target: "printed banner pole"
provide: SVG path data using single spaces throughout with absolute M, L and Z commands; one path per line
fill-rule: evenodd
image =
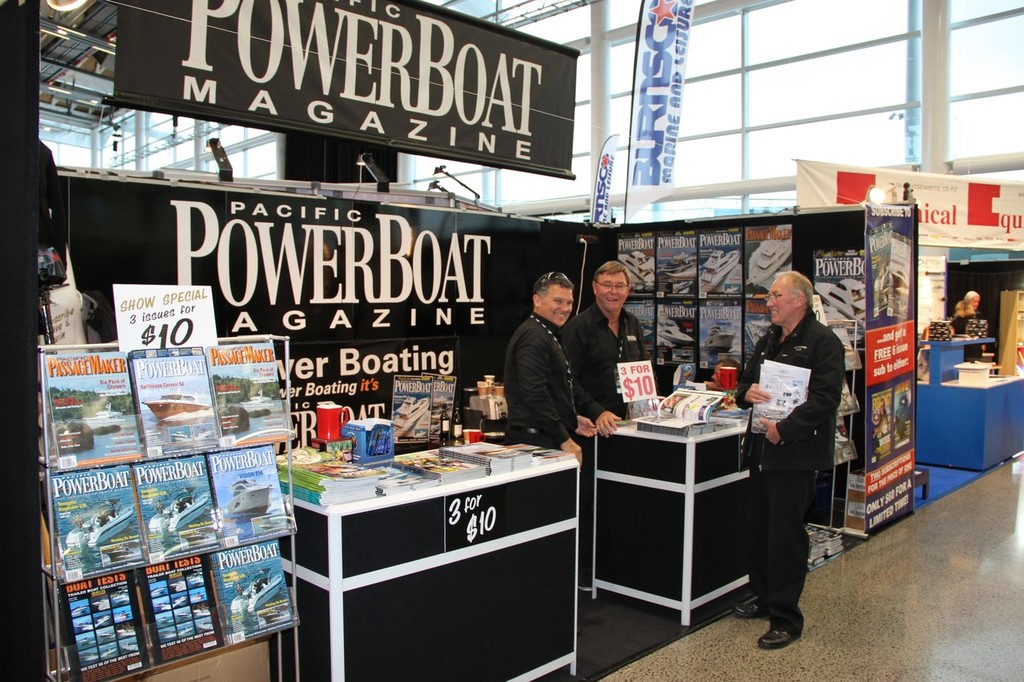
M 610 202 L 612 175 L 619 135 L 615 134 L 608 137 L 604 143 L 595 174 L 595 179 L 592 197 L 592 223 L 596 225 L 607 225 L 612 223 L 611 206 Z
M 624 222 L 628 222 L 642 208 L 672 192 L 674 167 L 676 162 L 676 142 L 680 128 L 680 116 L 690 29 L 693 13 L 693 0 L 642 0 L 638 24 L 630 133 L 629 174 L 626 191 Z

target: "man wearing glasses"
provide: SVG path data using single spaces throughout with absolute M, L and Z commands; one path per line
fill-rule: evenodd
M 834 433 L 844 378 L 844 351 L 840 340 L 829 328 L 817 321 L 811 309 L 812 285 L 804 275 L 792 271 L 777 276 L 766 297 L 772 325 L 758 342 L 737 386 L 736 401 L 743 408 L 771 400 L 772 395 L 759 385 L 762 363 L 767 360 L 810 369 L 806 400 L 780 420 L 759 419 L 764 433 L 747 432 L 743 446 L 750 470 L 749 527 L 749 575 L 754 601 L 733 607 L 738 618 L 768 618 L 769 630 L 757 641 L 760 649 L 781 649 L 800 638 L 805 621 L 798 605 L 806 577 L 809 546 L 803 519 L 814 497 L 816 470 L 831 470 L 834 464 Z
M 563 349 L 560 333 L 572 311 L 574 285 L 563 273 L 551 272 L 539 277 L 533 288 L 533 312 L 518 328 L 510 340 L 506 352 L 504 375 L 506 401 L 509 409 L 506 442 L 531 444 L 571 452 L 580 463 L 583 456 L 580 447 L 571 437 L 572 432 L 585 437 L 593 437 L 596 432 L 594 420 L 607 420 L 604 411 L 575 379 L 572 369 Z
M 596 420 L 596 431 L 603 436 L 610 436 L 616 429 L 617 421 L 627 416 L 626 404 L 623 400 L 617 370 L 617 363 L 650 359 L 642 340 L 643 332 L 639 320 L 623 308 L 629 294 L 630 284 L 626 267 L 620 261 L 607 261 L 596 270 L 592 284 L 596 302 L 568 321 L 562 333 L 565 350 L 575 375 L 586 390 L 606 411 Z M 590 586 L 595 457 L 592 439 L 582 443 L 583 459 L 580 481 L 580 572 L 582 589 Z

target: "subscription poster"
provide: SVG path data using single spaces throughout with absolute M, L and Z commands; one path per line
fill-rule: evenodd
M 914 305 L 914 227 L 916 206 L 910 205 L 869 205 L 865 206 L 866 218 L 865 242 L 866 322 L 865 345 L 865 378 L 869 419 L 865 422 L 865 529 L 869 531 L 913 511 L 913 476 L 915 461 L 913 416 L 915 353 Z

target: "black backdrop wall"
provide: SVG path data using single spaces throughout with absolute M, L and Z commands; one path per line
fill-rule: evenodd
M 952 318 L 956 303 L 961 300 L 968 291 L 975 291 L 982 295 L 978 313 L 979 317 L 989 321 L 989 336 L 995 338 L 998 346 L 1000 320 L 1000 292 L 1010 290 L 1024 290 L 1024 261 L 992 261 L 994 262 L 949 263 L 947 267 L 947 316 Z M 994 350 L 998 358 L 998 349 Z

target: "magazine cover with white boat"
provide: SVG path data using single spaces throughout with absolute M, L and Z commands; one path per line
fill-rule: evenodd
M 792 225 L 781 225 L 745 227 L 744 245 L 746 282 L 745 294 L 748 298 L 766 295 L 776 276 L 791 269 L 792 265 Z
M 209 481 L 205 456 L 199 455 L 137 463 L 132 467 L 141 514 L 141 528 L 146 544 L 149 561 L 155 563 L 176 557 L 219 548 L 220 540 L 217 530 L 213 494 Z
M 742 228 L 736 227 L 716 230 L 704 230 L 699 233 L 698 261 L 699 265 L 699 298 L 720 298 L 741 297 L 744 282 L 742 256 Z
M 217 448 L 220 436 L 219 423 L 216 416 L 205 352 L 201 347 L 135 350 L 128 354 L 137 405 L 143 428 L 143 438 L 147 456 L 183 454 Z
M 698 250 L 696 229 L 685 231 L 657 232 L 656 269 L 656 284 L 658 296 L 696 296 Z
M 741 357 L 742 323 L 742 300 L 709 300 L 699 302 L 699 366 L 704 369 L 713 369 L 722 358 L 727 356 L 737 359 Z
M 640 233 L 621 233 L 618 238 L 618 261 L 622 263 L 628 272 L 631 286 L 631 293 L 636 294 L 654 293 L 656 281 L 656 248 L 654 231 Z
M 431 417 L 431 402 L 433 379 L 431 375 L 423 374 L 421 375 L 395 375 L 393 384 L 392 407 L 392 419 L 394 426 L 395 445 L 413 443 L 426 443 L 430 437 Z
M 130 467 L 126 465 L 115 466 L 80 471 L 76 470 L 54 473 L 51 478 L 52 501 L 56 528 L 50 531 L 56 533 L 60 559 L 58 567 L 65 581 L 72 581 L 134 567 L 146 563 L 139 521 L 139 513 L 134 492 Z
M 56 450 L 49 453 L 52 464 L 61 469 L 127 462 L 140 459 L 143 454 L 136 414 L 136 407 L 132 394 L 126 354 L 118 351 L 46 354 L 43 359 L 42 380 L 52 436 L 50 440 Z
M 660 365 L 695 361 L 696 339 L 696 326 L 697 306 L 695 300 L 660 300 L 657 305 L 657 344 L 656 363 Z
M 288 441 L 293 437 L 290 419 L 281 395 L 275 350 L 272 341 L 241 344 L 225 344 L 207 348 L 208 364 L 221 431 L 221 445 L 225 447 L 237 447 Z
M 744 365 L 749 361 L 753 354 L 757 342 L 769 331 L 771 324 L 770 313 L 767 307 L 767 299 L 763 298 L 744 300 L 743 341 L 743 361 Z
M 294 529 L 294 520 L 286 506 L 279 480 L 275 452 L 272 444 L 255 447 L 208 453 L 207 459 L 223 544 L 228 547 L 248 542 L 287 534 Z
M 61 587 L 60 598 L 67 649 L 69 679 L 75 681 L 112 679 L 140 672 L 152 666 L 144 635 L 145 616 L 138 603 L 135 571 L 119 571 L 99 579 L 91 578 L 71 582 Z
M 643 334 L 643 341 L 649 357 L 656 357 L 656 337 L 655 304 L 653 300 L 649 298 L 639 300 L 635 299 L 628 299 L 623 305 L 623 309 L 634 315 L 640 323 Z
M 866 302 L 864 278 L 865 271 L 864 267 L 865 257 L 864 250 L 835 251 L 831 250 L 818 250 L 813 253 L 814 270 L 812 280 L 815 293 L 820 297 L 826 320 L 830 323 L 847 320 L 855 322 L 856 332 L 853 341 L 856 347 L 863 347 L 865 324 Z
M 232 644 L 290 627 L 296 623 L 289 590 L 282 565 L 278 540 L 274 540 L 219 551 L 209 555 L 214 587 L 226 643 Z
M 221 646 L 223 641 L 212 584 L 202 555 L 192 555 L 154 564 L 137 570 L 143 593 L 143 609 L 151 629 L 154 662 L 158 665 Z

